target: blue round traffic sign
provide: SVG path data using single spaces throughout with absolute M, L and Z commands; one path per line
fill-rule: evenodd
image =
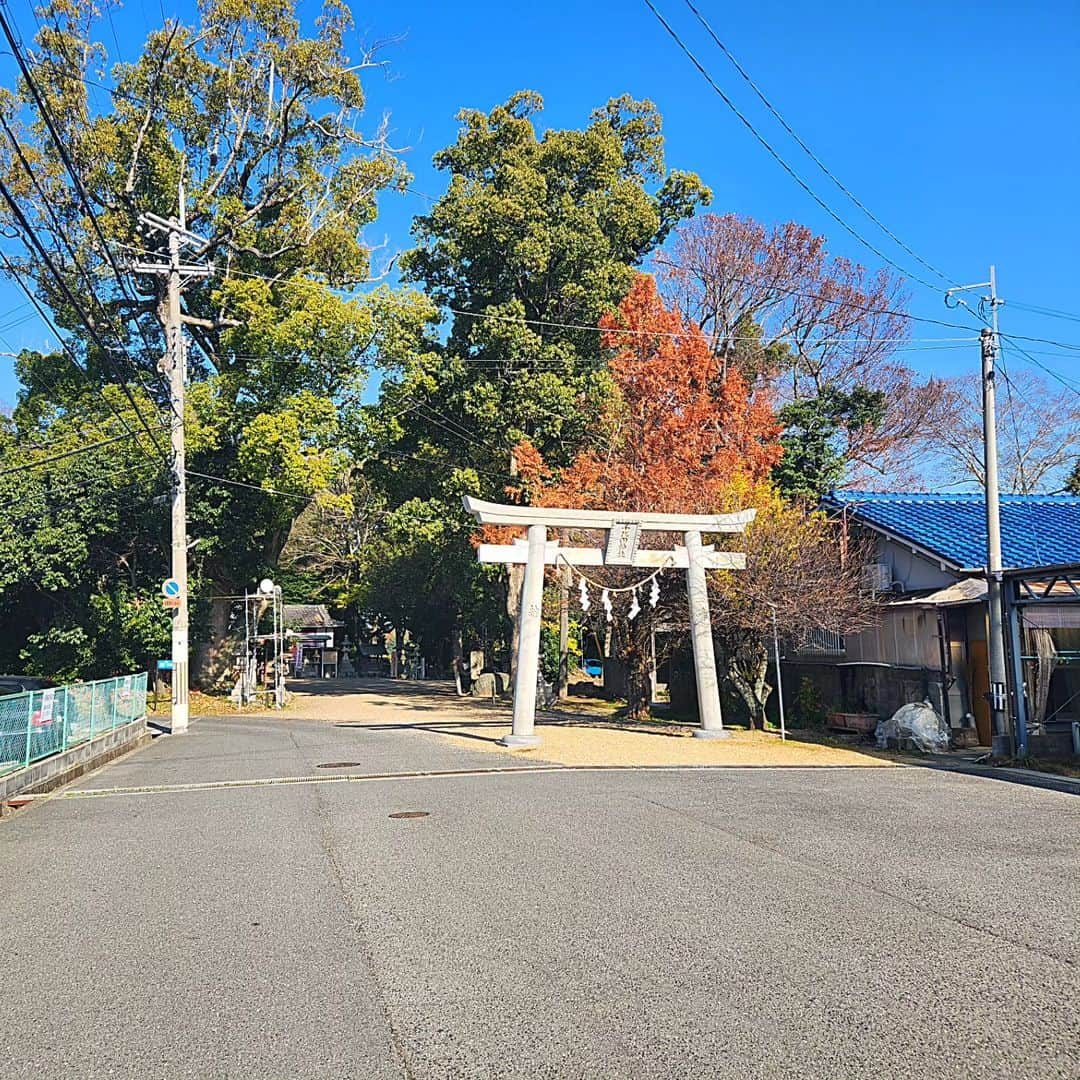
M 174 578 L 170 578 L 163 581 L 161 588 L 162 594 L 167 598 L 174 598 L 179 596 L 181 591 L 180 583 Z

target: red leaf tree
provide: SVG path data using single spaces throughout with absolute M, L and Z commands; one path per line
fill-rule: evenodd
M 687 513 L 715 513 L 754 503 L 782 452 L 779 442 L 781 430 L 766 394 L 752 392 L 741 374 L 731 366 L 726 373 L 700 328 L 663 303 L 652 276 L 640 275 L 615 314 L 604 320 L 604 344 L 613 351 L 609 364 L 613 385 L 611 401 L 595 448 L 582 452 L 560 476 L 551 474 L 534 448 L 524 443 L 516 452 L 523 491 L 534 505 Z M 648 606 L 634 622 L 621 623 L 616 650 L 627 668 L 630 719 L 639 719 L 649 714 L 652 613 Z M 606 571 L 605 584 L 627 585 L 640 571 Z M 650 539 L 667 546 L 677 538 L 653 533 Z M 682 587 L 675 589 L 685 607 Z

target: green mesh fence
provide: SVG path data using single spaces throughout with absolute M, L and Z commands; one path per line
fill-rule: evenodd
M 37 760 L 65 750 L 97 735 L 145 716 L 147 677 L 144 673 L 18 694 L 0 698 L 0 774 L 24 767 Z

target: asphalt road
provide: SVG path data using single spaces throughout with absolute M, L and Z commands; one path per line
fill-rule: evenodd
M 186 736 L 166 738 L 84 781 L 81 795 L 39 803 L 0 824 L 0 1066 L 6 1078 L 355 1077 L 1069 1077 L 1080 1076 L 1079 799 L 1070 795 L 928 770 L 535 771 L 324 783 L 247 783 L 263 779 L 336 775 L 321 762 L 358 762 L 336 774 L 491 769 L 505 759 L 452 746 L 428 734 L 302 721 L 200 720 Z M 90 794 L 94 789 L 146 786 L 149 793 Z M 430 816 L 403 820 L 388 815 L 414 809 Z M 177 788 L 209 781 L 240 786 Z

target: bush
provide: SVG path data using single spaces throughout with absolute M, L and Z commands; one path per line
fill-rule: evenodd
M 804 676 L 801 680 L 794 702 L 794 726 L 822 727 L 825 723 L 827 718 L 826 711 L 816 684 L 809 677 Z

